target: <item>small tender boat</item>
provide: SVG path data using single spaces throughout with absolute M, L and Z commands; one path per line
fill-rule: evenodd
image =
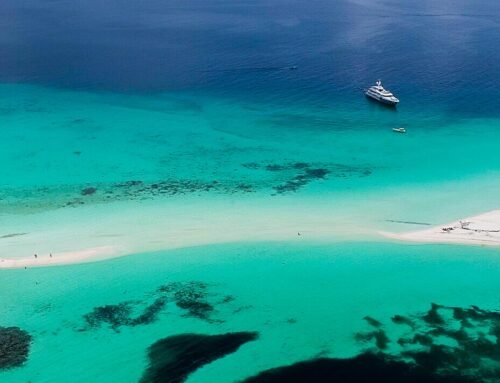
M 372 86 L 366 90 L 365 95 L 368 97 L 387 105 L 391 105 L 394 106 L 399 103 L 399 99 L 394 96 L 391 92 L 383 88 L 382 83 L 381 85 L 381 80 L 378 80 L 374 86 Z
M 403 127 L 398 127 L 396 128 L 392 128 L 393 133 L 394 132 L 401 133 L 406 133 L 406 129 Z

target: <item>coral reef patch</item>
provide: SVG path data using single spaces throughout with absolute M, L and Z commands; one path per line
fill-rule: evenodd
M 368 176 L 372 173 L 372 169 L 368 167 L 351 166 L 343 164 L 329 163 L 313 164 L 305 162 L 294 162 L 279 164 L 273 163 L 262 164 L 255 162 L 241 164 L 244 168 L 252 170 L 263 170 L 274 174 L 275 178 L 275 182 L 271 186 L 274 195 L 296 192 L 310 183 L 314 181 L 323 180 L 329 177 L 346 178 L 355 176 L 358 177 L 364 177 Z
M 230 295 L 220 296 L 212 292 L 208 284 L 198 281 L 190 281 L 186 282 L 173 282 L 162 285 L 152 292 L 148 293 L 144 300 L 132 300 L 95 307 L 92 311 L 83 316 L 85 326 L 78 331 L 84 331 L 106 326 L 117 332 L 124 326 L 138 326 L 151 324 L 158 320 L 160 315 L 167 307 L 167 303 L 171 302 L 180 310 L 181 316 L 196 318 L 211 323 L 219 323 L 223 321 L 214 317 L 216 313 L 216 306 L 232 304 L 236 298 Z
M 0 327 L 0 370 L 4 369 L 8 369 L 21 366 L 27 361 L 32 340 L 32 336 L 24 330 L 17 327 Z
M 395 315 L 390 319 L 394 325 L 404 326 L 403 333 L 395 338 L 393 343 L 396 348 L 391 350 L 390 354 L 410 362 L 435 375 L 474 378 L 481 377 L 482 381 L 487 382 L 500 381 L 500 312 L 481 309 L 476 306 L 466 308 L 446 306 L 433 303 L 427 312 L 410 315 Z M 378 352 L 386 350 L 391 340 L 383 328 L 383 324 L 379 322 L 375 325 L 369 321 L 368 322 L 375 330 L 355 334 L 355 339 L 360 342 L 367 343 L 374 342 Z

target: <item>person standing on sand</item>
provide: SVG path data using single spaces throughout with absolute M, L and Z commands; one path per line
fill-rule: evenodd
M 34 256 L 35 260 L 37 258 L 37 254 L 35 252 Z

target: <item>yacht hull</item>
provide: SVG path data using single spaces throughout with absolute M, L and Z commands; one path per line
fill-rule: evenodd
M 365 93 L 366 97 L 372 100 L 376 101 L 385 105 L 392 106 L 396 106 L 398 103 L 398 101 L 393 101 L 382 98 L 377 97 L 369 94 Z

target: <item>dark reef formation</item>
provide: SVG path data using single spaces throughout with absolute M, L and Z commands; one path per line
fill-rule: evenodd
M 160 312 L 165 308 L 167 301 L 167 297 L 159 297 L 154 300 L 154 302 L 144 308 L 141 314 L 136 317 L 132 319 L 130 324 L 133 326 L 140 325 L 144 325 L 152 323 L 156 321 Z
M 129 181 L 112 184 L 103 184 L 86 187 L 80 190 L 80 196 L 74 196 L 68 195 L 69 199 L 64 206 L 76 206 L 84 204 L 88 201 L 95 203 L 100 202 L 123 200 L 132 200 L 148 198 L 154 198 L 160 196 L 170 196 L 209 192 L 211 191 L 225 194 L 246 193 L 253 191 L 251 185 L 240 183 L 223 184 L 217 181 L 179 180 L 165 180 L 154 182 L 146 182 L 138 180 L 131 180 Z
M 235 299 L 232 295 L 220 296 L 211 292 L 208 284 L 198 281 L 174 282 L 160 286 L 143 300 L 126 301 L 118 303 L 95 307 L 92 311 L 83 316 L 86 326 L 81 331 L 99 327 L 106 325 L 118 333 L 121 326 L 135 326 L 151 324 L 157 320 L 162 312 L 167 308 L 167 303 L 171 302 L 181 309 L 182 316 L 196 318 L 210 323 L 223 322 L 213 317 L 216 312 L 216 306 L 232 304 Z
M 65 207 L 76 207 L 88 204 L 97 204 L 117 201 L 153 199 L 160 197 L 194 194 L 200 195 L 209 192 L 227 195 L 253 193 L 257 186 L 243 179 L 239 180 L 232 179 L 207 181 L 185 179 L 173 179 L 169 180 L 161 180 L 150 182 L 137 180 L 115 183 L 98 183 L 90 185 L 60 185 L 56 187 L 43 187 L 36 189 L 8 189 L 0 190 L 0 208 L 4 211 L 18 211 L 20 207 L 30 212 Z
M 393 359 L 383 354 L 364 353 L 353 358 L 347 359 L 322 358 L 296 363 L 292 365 L 268 370 L 245 380 L 244 383 L 327 383 L 363 383 L 372 382 L 395 383 L 475 383 L 477 380 L 454 376 L 441 376 L 433 374 L 423 368 L 406 362 Z
M 376 382 L 393 383 L 491 383 L 500 382 L 500 312 L 481 309 L 475 306 L 469 308 L 449 307 L 433 303 L 428 311 L 415 315 L 393 315 L 391 322 L 406 331 L 392 343 L 382 322 L 370 316 L 363 318 L 370 330 L 355 334 L 357 341 L 374 343 L 375 347 L 351 358 L 330 358 L 319 356 L 313 359 L 264 371 L 246 379 L 242 383 L 355 383 Z M 237 333 L 213 336 L 186 334 L 163 339 L 151 346 L 149 350 L 150 364 L 140 383 L 160 382 L 177 383 L 184 382 L 191 373 L 202 366 L 238 349 L 239 345 L 257 338 L 256 333 Z M 187 294 L 195 300 L 199 298 L 196 292 Z M 176 287 L 167 285 L 161 288 L 169 291 Z
M 486 310 L 473 306 L 469 308 L 451 307 L 433 303 L 427 312 L 410 316 L 396 315 L 390 318 L 395 325 L 405 326 L 406 330 L 402 336 L 398 336 L 394 343 L 400 348 L 394 355 L 419 367 L 428 372 L 438 376 L 452 376 L 471 379 L 481 377 L 481 382 L 489 382 L 500 381 L 500 312 Z M 381 322 L 369 320 L 368 324 L 376 329 L 355 334 L 355 339 L 361 342 L 374 342 L 376 347 L 379 352 L 386 350 L 390 340 Z
M 97 328 L 106 323 L 113 330 L 118 331 L 121 326 L 133 326 L 149 324 L 157 320 L 160 313 L 164 308 L 166 304 L 166 297 L 159 297 L 150 304 L 146 305 L 143 309 L 137 316 L 133 316 L 134 312 L 133 308 L 141 302 L 134 302 L 136 301 L 123 302 L 113 305 L 107 305 L 97 307 L 91 312 L 83 316 L 88 328 Z
M 139 383 L 180 383 L 185 381 L 191 373 L 203 366 L 213 361 L 238 350 L 240 346 L 257 338 L 257 334 L 253 332 L 240 332 L 218 335 L 208 335 L 186 334 L 178 335 L 165 338 L 154 343 L 148 350 L 149 365 Z
M 260 191 L 270 191 L 273 196 L 296 192 L 311 183 L 333 178 L 346 179 L 366 177 L 372 175 L 373 167 L 325 162 L 314 163 L 300 162 L 290 162 L 276 163 L 264 161 L 243 163 L 240 168 L 232 169 L 239 172 L 228 176 L 227 172 L 222 172 L 221 178 L 205 179 L 194 179 L 171 178 L 151 180 L 134 179 L 117 182 L 101 182 L 90 184 L 77 184 L 40 187 L 36 189 L 6 189 L 0 190 L 0 208 L 4 211 L 18 211 L 20 207 L 30 212 L 65 207 L 76 207 L 88 204 L 97 204 L 118 201 L 151 199 L 187 195 L 201 195 L 207 193 L 226 195 L 245 194 Z M 71 155 L 85 160 L 81 151 L 75 150 Z
M 363 318 L 371 330 L 355 333 L 355 339 L 364 343 L 373 343 L 375 348 L 348 359 L 326 358 L 322 357 L 264 371 L 245 380 L 244 383 L 314 383 L 318 382 L 341 383 L 390 382 L 421 383 L 493 383 L 500 382 L 500 312 L 484 310 L 475 306 L 464 308 L 432 304 L 428 311 L 417 315 L 394 315 L 391 319 L 393 324 L 404 327 L 406 332 L 392 343 L 381 321 L 369 316 Z M 390 343 L 393 347 L 389 351 Z
M 411 318 L 401 315 L 394 315 L 391 319 L 393 323 L 400 325 L 403 324 L 407 325 L 413 329 L 414 327 L 415 329 L 415 324 L 413 320 Z
M 208 285 L 201 282 L 188 282 L 186 283 L 172 283 L 162 286 L 158 289 L 160 292 L 173 294 L 172 295 L 175 302 L 176 306 L 186 311 L 184 315 L 201 319 L 208 321 L 212 321 L 210 315 L 214 312 L 214 306 L 208 300 Z
M 376 330 L 367 332 L 360 332 L 355 334 L 355 339 L 359 342 L 368 342 L 374 340 L 377 348 L 380 350 L 385 350 L 390 342 L 390 340 L 387 335 L 385 331 L 381 329 Z
M 369 316 L 365 316 L 363 319 L 371 326 L 377 328 L 378 328 L 382 327 L 382 323 L 379 321 Z
M 253 170 L 262 170 L 276 174 L 277 181 L 282 180 L 282 181 L 271 186 L 274 191 L 274 195 L 295 192 L 314 181 L 325 179 L 328 176 L 332 177 L 345 178 L 356 176 L 357 177 L 364 177 L 368 176 L 373 172 L 370 168 L 331 163 L 315 165 L 304 162 L 299 162 L 280 164 L 273 163 L 265 164 L 261 164 L 254 162 L 242 164 L 245 168 Z
M 279 185 L 273 186 L 273 188 L 277 194 L 281 194 L 289 192 L 295 192 L 315 180 L 324 179 L 330 172 L 329 170 L 321 168 L 306 168 L 306 169 L 285 182 Z
M 97 192 L 97 188 L 93 187 L 88 187 L 81 190 L 81 195 L 86 196 L 91 195 Z
M 0 369 L 8 369 L 20 366 L 27 361 L 32 337 L 26 331 L 16 327 L 0 327 Z
M 94 328 L 100 327 L 103 324 L 108 324 L 113 330 L 118 331 L 119 327 L 130 324 L 131 307 L 131 303 L 123 302 L 118 304 L 95 307 L 93 311 L 84 315 L 84 319 L 89 327 Z

